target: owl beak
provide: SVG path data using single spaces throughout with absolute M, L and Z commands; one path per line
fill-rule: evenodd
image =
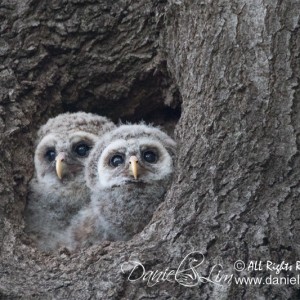
M 66 168 L 66 163 L 64 162 L 65 158 L 65 153 L 61 152 L 56 156 L 56 172 L 59 179 L 61 180 L 63 176 L 65 168 Z
M 129 160 L 129 168 L 133 175 L 136 180 L 138 177 L 138 160 L 136 156 L 131 156 Z

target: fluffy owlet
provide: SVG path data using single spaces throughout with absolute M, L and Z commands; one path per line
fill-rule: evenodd
M 49 119 L 47 123 L 41 127 L 38 133 L 37 145 L 34 158 L 35 170 L 35 175 L 30 184 L 30 192 L 25 213 L 26 230 L 36 242 L 39 248 L 44 250 L 48 250 L 55 247 L 61 231 L 65 230 L 69 224 L 72 217 L 85 205 L 90 201 L 90 192 L 85 183 L 84 171 L 84 167 L 91 149 L 99 138 L 106 132 L 115 128 L 114 124 L 106 118 L 89 113 L 79 112 L 77 113 L 65 113 L 53 118 Z
M 142 125 L 123 125 L 105 135 L 96 144 L 88 160 L 85 173 L 87 184 L 92 189 L 91 203 L 75 217 L 68 231 L 70 238 L 70 248 L 93 244 L 102 240 L 127 240 L 140 231 L 148 224 L 159 203 L 162 202 L 173 172 L 174 166 L 175 142 L 166 134 L 157 128 L 141 124 Z

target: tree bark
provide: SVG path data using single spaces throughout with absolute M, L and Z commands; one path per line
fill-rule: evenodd
M 297 276 L 296 262 L 299 258 L 300 234 L 299 174 L 298 166 L 300 162 L 298 150 L 300 126 L 299 81 L 300 68 L 299 1 L 258 0 L 182 1 L 103 1 L 7 1 L 0 2 L 0 75 L 1 127 L 0 212 L 0 299 L 251 299 L 299 299 L 298 284 L 238 284 L 235 279 L 245 277 L 268 278 Z M 178 104 L 181 99 L 182 114 L 174 132 L 178 143 L 176 174 L 165 201 L 158 209 L 149 225 L 129 242 L 103 243 L 73 254 L 63 249 L 57 254 L 45 254 L 32 247 L 23 232 L 23 212 L 26 201 L 27 185 L 33 173 L 32 157 L 36 129 L 50 117 L 64 111 L 86 110 L 106 115 L 115 120 L 138 120 L 142 118 L 172 128 L 179 114 Z M 147 281 L 140 268 L 132 272 L 132 261 L 142 263 L 146 271 L 182 270 L 168 280 Z M 267 268 L 268 260 L 275 264 L 288 263 L 292 269 L 278 273 Z M 193 260 L 184 273 L 182 260 L 191 253 Z M 216 282 L 219 269 L 219 276 L 233 276 L 231 281 Z M 250 262 L 262 262 L 262 268 L 254 270 Z M 241 260 L 245 263 L 243 272 L 236 262 Z

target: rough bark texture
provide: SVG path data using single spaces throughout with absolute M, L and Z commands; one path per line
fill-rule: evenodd
M 201 281 L 194 287 L 186 287 L 176 282 L 161 282 L 152 287 L 142 280 L 129 282 L 130 267 L 125 274 L 121 271 L 121 263 L 137 259 L 149 270 L 176 269 L 184 257 L 192 251 L 198 251 L 205 255 L 205 262 L 197 269 L 202 276 L 209 276 L 212 266 L 222 264 L 222 273 L 228 274 L 264 277 L 272 273 L 267 270 L 239 273 L 234 270 L 234 261 L 243 260 L 247 265 L 251 260 L 295 263 L 300 258 L 299 145 L 300 121 L 299 82 L 300 66 L 299 1 L 260 0 L 180 1 L 86 1 L 23 1 L 1 0 L 0 5 L 0 99 L 1 103 L 0 236 L 0 299 L 246 299 L 298 299 L 299 295 L 295 285 L 261 285 L 215 284 Z M 175 131 L 179 147 L 176 176 L 164 203 L 160 206 L 151 222 L 142 233 L 126 243 L 104 243 L 74 254 L 63 251 L 56 255 L 43 254 L 30 246 L 23 233 L 23 211 L 26 200 L 27 184 L 33 172 L 32 160 L 33 144 L 36 128 L 58 112 L 83 110 L 101 113 L 113 118 L 136 121 L 142 118 L 162 124 L 171 129 L 179 114 L 178 102 L 181 97 L 182 114 Z M 292 276 L 300 273 L 294 269 L 282 274 Z

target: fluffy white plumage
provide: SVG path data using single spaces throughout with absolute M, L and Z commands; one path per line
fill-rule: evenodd
M 140 231 L 149 223 L 156 208 L 162 202 L 174 169 L 175 142 L 166 134 L 157 128 L 142 124 L 137 125 L 123 125 L 103 136 L 96 144 L 88 160 L 85 171 L 87 184 L 92 191 L 91 202 L 88 207 L 82 210 L 74 219 L 68 231 L 69 241 L 71 249 L 96 243 L 102 240 L 127 240 Z
M 89 204 L 90 198 L 90 191 L 85 184 L 84 169 L 90 151 L 101 135 L 116 127 L 113 123 L 106 118 L 89 113 L 80 112 L 76 113 L 65 113 L 53 118 L 49 119 L 47 123 L 40 128 L 37 139 L 37 145 L 34 158 L 35 168 L 35 175 L 30 184 L 30 191 L 27 206 L 25 210 L 25 218 L 26 226 L 25 230 L 35 241 L 38 247 L 44 250 L 49 250 L 56 247 L 57 242 L 64 236 L 64 231 L 70 223 L 71 218 L 85 205 Z

